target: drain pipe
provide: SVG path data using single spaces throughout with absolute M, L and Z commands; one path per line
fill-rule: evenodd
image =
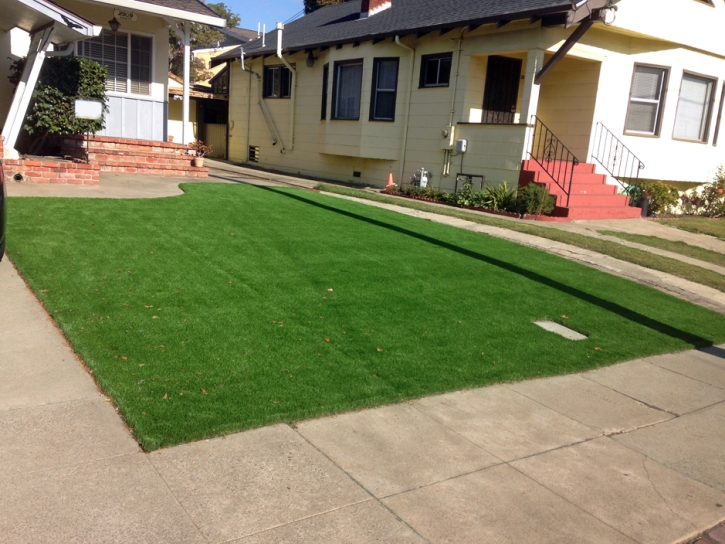
M 297 74 L 295 69 L 291 65 L 282 55 L 282 40 L 284 27 L 284 23 L 278 21 L 277 26 L 278 35 L 277 38 L 277 50 L 276 55 L 279 58 L 292 74 L 291 88 L 290 121 L 290 133 L 289 137 L 290 151 L 294 149 L 295 141 L 295 122 Z
M 463 35 L 465 31 L 465 27 L 462 28 L 458 40 L 458 47 L 456 55 L 456 60 L 454 77 L 452 91 L 451 104 L 451 108 L 448 126 L 452 126 L 455 112 L 455 104 L 459 77 L 460 63 L 462 48 Z M 444 150 L 443 176 L 447 176 L 450 175 L 451 155 L 451 150 Z
M 282 151 L 284 154 L 284 144 L 280 136 L 273 119 L 270 113 L 266 110 L 266 106 L 263 99 L 261 76 L 257 73 L 246 68 L 244 60 L 244 52 L 242 48 L 241 53 L 240 62 L 242 71 L 246 72 L 257 77 L 258 99 L 258 104 L 272 144 L 275 145 L 279 141 L 282 145 Z M 277 138 L 275 138 L 271 130 L 273 129 Z M 249 116 L 248 118 L 248 124 L 250 121 Z M 270 130 L 270 122 L 272 126 Z M 251 101 L 251 96 L 248 97 Z
M 401 42 L 400 38 L 397 34 L 394 40 L 397 45 L 411 52 L 410 61 L 410 67 L 408 96 L 404 120 L 404 126 L 399 173 L 399 186 L 402 187 L 406 156 L 410 114 L 413 87 L 413 83 L 415 64 L 415 49 Z

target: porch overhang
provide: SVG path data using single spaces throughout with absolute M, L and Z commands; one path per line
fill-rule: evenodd
M 135 0 L 85 0 L 90 3 L 107 5 L 116 8 L 122 8 L 141 13 L 152 14 L 167 19 L 172 19 L 208 25 L 214 27 L 226 27 L 226 20 L 222 18 L 164 6 Z
M 0 29 L 7 32 L 14 28 L 19 28 L 31 34 L 50 26 L 55 26 L 50 42 L 57 45 L 69 43 L 96 36 L 100 33 L 101 27 L 97 26 L 74 13 L 61 7 L 54 3 L 46 0 L 3 0 L 0 4 Z

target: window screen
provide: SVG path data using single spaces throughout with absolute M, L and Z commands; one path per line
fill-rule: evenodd
M 681 139 L 700 141 L 707 141 L 714 80 L 708 78 L 685 73 L 682 82 L 676 115 L 673 137 Z
M 452 53 L 443 53 L 445 54 L 427 55 L 423 56 L 421 62 L 421 70 L 419 87 L 437 87 L 449 85 L 452 60 Z
M 114 33 L 109 30 L 103 30 L 99 36 L 78 43 L 78 56 L 95 61 L 107 67 L 108 75 L 106 86 L 107 91 L 128 93 L 128 34 L 119 32 Z
M 130 73 L 131 71 L 130 83 L 131 87 L 130 92 L 134 94 L 150 95 L 151 69 L 151 60 L 152 42 L 151 38 L 131 35 L 131 54 Z
M 291 72 L 286 66 L 268 66 L 264 68 L 264 98 L 291 98 Z
M 397 90 L 397 83 L 399 59 L 395 58 L 392 59 L 375 59 L 374 62 L 371 109 L 370 119 L 375 120 L 394 121 Z
M 333 116 L 336 119 L 344 119 L 355 120 L 359 119 L 360 110 L 361 90 L 363 66 L 362 60 L 358 60 L 335 65 L 334 109 Z
M 655 135 L 659 134 L 659 130 L 664 93 L 668 70 L 665 68 L 636 65 L 634 70 L 629 107 L 626 121 L 625 130 L 630 132 Z

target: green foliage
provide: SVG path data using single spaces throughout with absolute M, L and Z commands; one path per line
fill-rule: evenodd
M 197 49 L 211 48 L 216 47 L 218 43 L 223 42 L 226 38 L 225 34 L 214 28 L 206 25 L 191 23 L 190 32 L 192 48 Z M 178 76 L 183 77 L 183 45 L 180 37 L 173 30 L 169 36 L 169 71 Z M 238 26 L 241 20 L 224 2 L 206 4 L 209 8 L 226 21 L 226 28 L 234 28 Z M 192 57 L 190 64 L 190 78 L 191 82 L 203 81 L 212 77 L 212 73 L 207 67 L 203 59 L 197 59 Z
M 74 113 L 74 100 L 77 98 L 102 101 L 105 114 L 108 108 L 105 86 L 107 77 L 107 68 L 91 60 L 72 57 L 58 57 L 45 59 L 31 102 L 24 127 L 31 136 L 40 137 L 50 134 L 78 134 L 86 132 L 94 133 L 104 128 L 105 120 L 96 121 L 76 119 Z M 23 60 L 14 63 L 11 69 L 13 73 L 10 77 L 11 82 L 17 83 L 24 64 Z
M 656 180 L 640 180 L 638 184 L 638 195 L 649 200 L 649 212 L 658 213 L 664 212 L 666 208 L 676 206 L 680 200 L 679 193 L 675 188 Z
M 714 181 L 705 185 L 702 192 L 702 196 L 704 200 L 704 206 L 703 215 L 710 217 L 721 217 L 725 215 L 725 167 L 721 164 L 717 170 Z
M 309 14 L 318 9 L 326 6 L 338 4 L 345 2 L 350 0 L 303 0 L 304 6 L 305 14 Z
M 545 186 L 534 183 L 530 183 L 518 191 L 518 195 L 516 203 L 519 212 L 522 213 L 537 215 L 548 215 L 554 210 L 555 204 L 555 197 L 549 193 L 549 191 Z
M 501 184 L 496 186 L 488 186 L 484 189 L 483 202 L 485 208 L 501 211 L 512 211 L 515 207 L 517 188 L 513 187 L 509 188 L 507 181 L 505 181 Z

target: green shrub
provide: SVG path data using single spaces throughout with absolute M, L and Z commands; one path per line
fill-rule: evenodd
M 517 188 L 514 187 L 510 188 L 505 180 L 501 185 L 495 186 L 487 186 L 483 192 L 483 205 L 482 207 L 495 210 L 504 211 L 512 211 L 515 207 Z
M 107 68 L 91 60 L 73 57 L 56 57 L 45 59 L 27 114 L 24 127 L 25 131 L 36 139 L 35 148 L 39 146 L 47 135 L 52 134 L 64 135 L 71 134 L 94 133 L 104 128 L 105 123 L 103 119 L 99 121 L 76 119 L 74 113 L 74 99 L 98 100 L 103 103 L 104 113 L 108 111 L 106 90 Z M 12 63 L 9 79 L 13 84 L 17 85 L 24 67 L 25 58 Z
M 680 200 L 679 193 L 676 189 L 656 180 L 642 180 L 638 183 L 639 195 L 649 200 L 649 212 L 658 213 L 664 212 L 667 208 L 676 206 Z
M 526 186 L 519 189 L 516 201 L 516 208 L 521 213 L 540 215 L 548 215 L 554 210 L 556 200 L 554 196 L 550 194 L 548 189 L 542 185 L 534 183 L 530 183 Z

